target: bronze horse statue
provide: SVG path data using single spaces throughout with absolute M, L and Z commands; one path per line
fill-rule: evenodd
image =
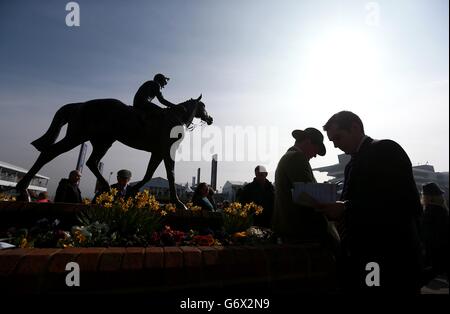
M 99 181 L 103 189 L 109 189 L 109 185 L 98 169 L 99 162 L 114 142 L 118 141 L 133 148 L 151 152 L 151 157 L 144 178 L 133 187 L 133 191 L 138 191 L 143 185 L 151 179 L 159 164 L 164 161 L 170 188 L 170 200 L 180 208 L 186 208 L 179 199 L 176 193 L 174 178 L 174 158 L 173 153 L 181 141 L 182 136 L 174 137 L 171 133 L 174 127 L 190 126 L 194 118 L 198 118 L 210 125 L 213 120 L 206 111 L 200 95 L 198 99 L 191 99 L 179 104 L 173 108 L 163 109 L 153 115 L 144 112 L 115 99 L 97 99 L 84 102 L 67 104 L 63 106 L 56 112 L 49 128 L 43 136 L 31 143 L 41 152 L 33 166 L 28 172 L 16 185 L 16 190 L 22 192 L 26 190 L 35 174 L 46 164 L 58 156 L 87 141 L 91 142 L 93 150 L 86 164 Z M 61 127 L 67 123 L 67 131 L 65 137 L 56 143 Z

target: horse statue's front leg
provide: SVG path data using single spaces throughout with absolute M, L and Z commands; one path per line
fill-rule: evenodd
M 170 157 L 170 153 L 169 156 L 165 157 L 164 160 L 167 176 L 168 182 L 169 180 L 170 194 L 170 199 L 172 204 L 176 205 L 177 209 L 186 210 L 187 210 L 187 208 L 184 203 L 179 200 L 175 187 L 174 164 L 174 160 Z

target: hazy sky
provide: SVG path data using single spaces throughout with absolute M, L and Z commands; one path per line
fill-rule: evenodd
M 66 26 L 66 1 L 39 1 L 1 0 L 0 8 L 0 160 L 26 168 L 31 166 L 39 154 L 29 143 L 44 133 L 57 109 L 64 104 L 99 98 L 116 98 L 130 105 L 138 86 L 160 71 L 171 78 L 163 93 L 168 100 L 177 103 L 202 94 L 207 110 L 214 118 L 214 125 L 197 127 L 196 132 L 215 132 L 215 140 L 224 143 L 207 152 L 226 154 L 226 128 L 256 130 L 257 146 L 250 144 L 241 161 L 219 161 L 218 186 L 222 187 L 226 180 L 251 181 L 256 164 L 267 165 L 271 181 L 279 158 L 293 143 L 290 131 L 312 126 L 320 129 L 331 115 L 343 109 L 354 111 L 362 118 L 367 134 L 378 139 L 389 138 L 399 142 L 415 164 L 429 162 L 438 171 L 448 171 L 449 157 L 449 4 L 448 0 L 344 1 L 207 0 L 149 1 L 77 1 L 80 8 L 80 27 Z M 112 184 L 118 169 L 127 168 L 133 172 L 133 180 L 140 180 L 144 174 L 150 155 L 116 143 L 103 159 L 106 180 L 113 171 Z M 79 147 L 52 161 L 39 172 L 51 178 L 49 190 L 52 196 L 60 179 L 76 166 Z M 198 167 L 202 167 L 202 181 L 210 181 L 210 165 L 208 161 L 184 161 L 176 163 L 176 183 L 190 182 Z M 338 150 L 326 139 L 327 155 L 311 160 L 313 168 L 337 163 Z M 95 180 L 91 172 L 85 167 L 81 184 L 82 195 L 92 196 Z M 255 159 L 251 157 L 255 149 L 269 151 L 264 156 L 257 154 Z M 166 177 L 162 164 L 154 175 Z

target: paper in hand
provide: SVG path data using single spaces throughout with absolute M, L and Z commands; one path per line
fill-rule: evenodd
M 320 203 L 333 203 L 337 200 L 336 188 L 336 184 L 320 183 L 311 183 L 295 182 L 292 194 L 293 199 L 294 203 L 301 205 L 306 206 L 314 207 L 315 204 Z

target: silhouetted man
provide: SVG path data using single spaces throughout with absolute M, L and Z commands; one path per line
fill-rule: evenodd
M 417 293 L 420 287 L 421 255 L 418 229 L 419 217 L 422 211 L 419 195 L 414 179 L 410 160 L 400 145 L 390 140 L 375 140 L 365 135 L 362 120 L 355 114 L 348 111 L 341 111 L 331 117 L 323 127 L 335 147 L 352 156 L 345 169 L 345 176 L 341 202 L 318 205 L 330 219 L 342 220 L 344 227 L 341 231 L 341 242 L 343 250 L 342 276 L 344 287 L 351 292 L 364 292 Z M 373 261 L 379 266 L 379 286 L 368 285 L 366 277 L 373 268 L 367 266 Z
M 274 188 L 271 182 L 267 180 L 268 172 L 264 166 L 257 166 L 255 169 L 255 177 L 252 182 L 244 186 L 241 192 L 239 201 L 243 204 L 252 202 L 263 207 L 263 211 L 261 215 L 255 216 L 254 220 L 254 224 L 258 226 L 270 228 L 273 211 L 274 203 Z
M 154 79 L 146 82 L 139 88 L 134 98 L 133 105 L 136 108 L 145 112 L 154 113 L 161 113 L 162 108 L 151 102 L 156 97 L 160 103 L 170 108 L 177 106 L 163 98 L 161 91 L 167 84 L 169 78 L 159 73 L 154 76 Z
M 126 197 L 130 196 L 131 192 L 131 188 L 130 190 L 128 184 L 132 176 L 131 171 L 124 169 L 121 170 L 117 172 L 117 183 L 111 185 L 111 188 L 113 188 L 117 189 L 118 193 L 117 195 L 120 197 Z
M 324 215 L 316 212 L 313 208 L 296 204 L 293 200 L 292 195 L 292 191 L 295 182 L 316 183 L 309 161 L 318 155 L 323 156 L 327 153 L 323 141 L 324 137 L 320 131 L 314 128 L 308 128 L 304 130 L 293 130 L 292 135 L 295 139 L 295 144 L 282 157 L 279 162 L 275 174 L 275 204 L 272 223 L 274 232 L 282 238 L 283 242 L 324 241 L 329 240 L 328 227 L 328 222 Z
M 117 171 L 117 183 L 111 185 L 110 188 L 112 189 L 116 189 L 117 193 L 115 198 L 124 198 L 133 197 L 136 192 L 137 194 L 137 191 L 133 190 L 131 185 L 130 187 L 129 183 L 130 179 L 131 179 L 132 175 L 131 171 L 124 169 Z M 93 199 L 92 198 L 92 203 L 95 204 L 97 200 L 98 197 L 102 194 L 110 191 L 100 190 L 95 194 L 95 195 Z
M 78 186 L 81 176 L 81 172 L 77 170 L 74 170 L 70 172 L 68 179 L 64 178 L 60 181 L 56 191 L 55 202 L 72 203 L 82 203 L 82 199 L 80 190 Z
M 446 193 L 434 182 L 430 182 L 422 185 L 422 201 L 424 212 L 422 222 L 422 237 L 425 248 L 426 256 L 426 264 L 431 267 L 433 277 L 442 274 L 447 273 L 448 277 L 449 261 L 449 213 L 444 194 Z

